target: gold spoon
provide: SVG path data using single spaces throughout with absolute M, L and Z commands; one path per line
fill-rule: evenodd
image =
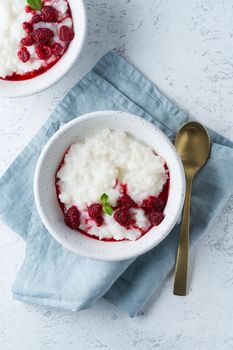
M 190 206 L 192 183 L 193 178 L 196 174 L 204 165 L 208 159 L 210 148 L 210 138 L 205 128 L 199 122 L 188 122 L 180 129 L 176 137 L 175 143 L 176 149 L 179 154 L 183 164 L 186 178 L 186 193 L 183 212 L 179 243 L 176 262 L 173 294 L 182 296 L 186 295 L 187 287 L 188 261 L 189 239 L 190 211 Z

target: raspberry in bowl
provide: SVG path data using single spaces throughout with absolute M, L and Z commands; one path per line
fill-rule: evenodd
M 18 97 L 36 93 L 49 87 L 61 78 L 71 67 L 77 58 L 81 51 L 85 35 L 86 21 L 84 7 L 81 0 L 3 0 L 0 4 L 0 34 L 1 38 L 0 45 L 0 97 Z
M 185 185 L 183 169 L 180 159 L 168 138 L 158 129 L 150 123 L 141 118 L 125 112 L 111 111 L 100 111 L 76 118 L 63 127 L 52 137 L 43 150 L 37 164 L 34 181 L 34 192 L 37 209 L 44 224 L 53 237 L 68 249 L 86 257 L 104 260 L 122 260 L 134 257 L 146 252 L 161 242 L 169 233 L 179 218 L 183 204 Z

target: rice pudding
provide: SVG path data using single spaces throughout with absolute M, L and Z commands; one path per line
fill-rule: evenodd
M 135 240 L 139 238 L 154 226 L 159 225 L 164 218 L 164 210 L 167 201 L 169 189 L 169 172 L 163 159 L 150 147 L 126 133 L 105 129 L 71 145 L 64 155 L 56 173 L 56 185 L 57 197 L 65 218 L 66 224 L 71 228 L 98 239 L 111 240 Z
M 43 73 L 53 66 L 64 54 L 74 37 L 73 23 L 71 11 L 67 0 L 1 0 L 0 5 L 0 78 L 8 80 L 20 80 L 29 79 Z

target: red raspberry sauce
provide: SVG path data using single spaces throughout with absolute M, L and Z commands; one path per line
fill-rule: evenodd
M 18 74 L 14 73 L 13 75 L 9 76 L 5 77 L 7 78 L 2 78 L 0 77 L 1 80 L 12 81 L 21 81 L 28 80 L 43 74 L 47 71 L 59 61 L 62 56 L 61 56 L 49 64 L 48 64 L 44 67 L 42 67 L 37 70 L 25 73 L 26 74 Z

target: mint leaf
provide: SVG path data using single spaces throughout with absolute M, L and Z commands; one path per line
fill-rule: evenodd
M 42 8 L 42 0 L 27 0 L 28 5 L 34 10 L 41 10 Z
M 108 200 L 109 197 L 108 196 L 106 193 L 103 193 L 100 198 L 102 205 L 103 210 L 106 214 L 111 216 L 113 212 L 113 210 Z
M 107 215 L 111 216 L 113 212 L 113 211 L 112 207 L 108 204 L 106 204 L 103 206 L 103 210 Z
M 105 193 L 102 194 L 100 199 L 102 204 L 109 202 L 108 201 L 108 195 Z

